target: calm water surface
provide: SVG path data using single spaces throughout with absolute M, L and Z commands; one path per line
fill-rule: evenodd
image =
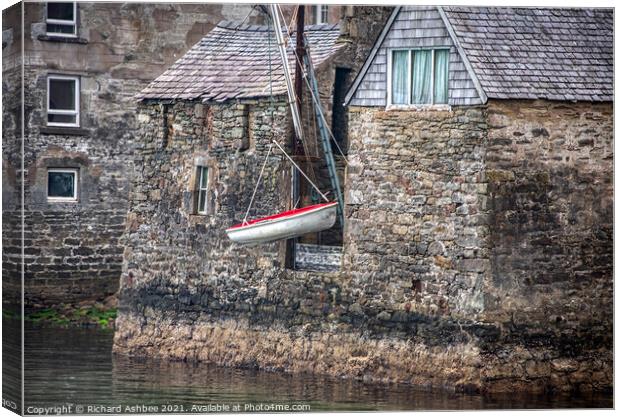
M 94 329 L 55 329 L 35 327 L 27 324 L 25 343 L 25 408 L 59 406 L 64 404 L 121 406 L 144 405 L 175 405 L 187 412 L 191 410 L 191 405 L 240 404 L 242 412 L 246 404 L 310 404 L 311 411 L 429 410 L 568 408 L 613 407 L 612 396 L 579 397 L 569 396 L 478 396 L 422 391 L 406 385 L 379 385 L 307 375 L 292 375 L 215 367 L 203 364 L 175 363 L 122 359 L 111 355 L 113 332 Z

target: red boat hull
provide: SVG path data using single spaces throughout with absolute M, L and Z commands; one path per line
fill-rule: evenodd
M 335 222 L 336 214 L 337 202 L 319 204 L 288 211 L 238 224 L 225 230 L 230 239 L 238 243 L 263 243 L 281 239 L 285 239 L 308 233 L 320 231 L 332 227 Z

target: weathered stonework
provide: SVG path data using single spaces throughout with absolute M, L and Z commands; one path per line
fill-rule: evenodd
M 340 273 L 312 273 L 283 269 L 282 248 L 275 243 L 258 249 L 232 246 L 223 235 L 223 228 L 241 219 L 252 182 L 243 179 L 256 177 L 265 136 L 256 140 L 256 148 L 240 152 L 232 130 L 245 105 L 210 106 L 174 104 L 169 111 L 172 127 L 166 147 L 161 147 L 160 107 L 147 105 L 140 114 L 143 132 L 139 166 L 145 174 L 142 187 L 137 186 L 127 237 L 126 266 L 115 350 L 119 353 L 205 361 L 234 366 L 248 366 L 292 372 L 308 371 L 374 380 L 408 382 L 430 387 L 483 391 L 605 390 L 611 386 L 611 275 L 610 240 L 598 239 L 595 281 L 580 285 L 582 275 L 574 271 L 575 288 L 548 280 L 533 284 L 545 271 L 538 267 L 525 278 L 516 262 L 500 259 L 511 238 L 502 232 L 512 224 L 499 208 L 502 200 L 514 196 L 499 185 L 513 176 L 499 173 L 499 167 L 525 181 L 525 168 L 535 181 L 542 176 L 519 164 L 500 165 L 497 158 L 508 154 L 508 142 L 495 143 L 509 133 L 514 147 L 527 145 L 516 130 L 542 146 L 539 129 L 554 130 L 527 115 L 536 107 L 549 119 L 560 118 L 567 123 L 562 135 L 569 143 L 582 132 L 593 128 L 589 167 L 592 176 L 604 179 L 610 163 L 610 106 L 595 106 L 576 110 L 543 102 L 525 106 L 491 102 L 488 106 L 440 111 L 412 112 L 352 108 L 347 194 L 344 264 Z M 186 207 L 195 157 L 203 152 L 206 159 L 213 158 L 215 212 L 209 216 L 192 216 Z M 258 203 L 281 204 L 282 165 L 273 165 Z M 611 185 L 603 180 L 592 192 L 603 198 L 600 210 L 593 211 L 601 226 L 610 224 Z M 548 238 L 545 250 L 568 250 L 568 224 Z M 269 129 L 260 127 L 260 104 L 249 104 L 251 137 Z M 522 207 L 532 207 L 537 194 L 519 194 L 524 198 Z M 567 310 L 566 305 L 577 302 L 587 313 Z M 563 190 L 564 195 L 580 199 L 571 186 Z M 565 181 L 547 171 L 547 181 Z M 585 232 L 582 223 L 576 222 L 573 230 Z M 507 287 L 522 276 L 519 287 Z M 277 114 L 287 114 L 281 102 Z M 535 227 L 548 230 L 543 220 Z M 559 262 L 553 270 L 567 269 Z
M 18 286 L 21 280 L 21 249 L 23 243 L 25 255 L 25 298 L 28 305 L 68 302 L 91 298 L 102 298 L 117 291 L 121 270 L 123 247 L 118 241 L 124 228 L 133 168 L 133 143 L 137 128 L 135 95 L 222 19 L 242 19 L 250 12 L 251 5 L 192 4 L 78 3 L 77 39 L 69 40 L 46 36 L 45 11 L 46 3 L 24 3 L 24 100 L 22 104 L 19 80 L 21 76 L 21 3 L 8 10 L 3 21 L 3 92 L 12 104 L 3 107 L 3 223 L 8 226 L 3 235 L 3 267 L 5 279 Z M 77 75 L 80 81 L 80 128 L 47 127 L 47 78 L 49 74 Z M 74 203 L 47 202 L 47 169 L 51 168 L 68 167 L 78 169 L 79 200 Z M 21 159 L 23 155 L 25 171 L 25 239 L 21 240 L 20 210 L 21 202 Z M 21 105 L 25 112 L 25 142 L 22 156 Z M 15 302 L 22 296 L 16 290 Z
M 486 109 L 481 107 L 465 107 L 449 111 L 391 111 L 350 108 L 350 162 L 348 170 L 346 203 L 349 210 L 345 231 L 345 269 L 352 274 L 369 303 L 389 299 L 399 309 L 408 309 L 426 314 L 437 314 L 463 318 L 470 317 L 483 309 L 483 285 L 490 271 L 487 240 L 489 232 L 484 220 L 486 209 L 486 187 L 483 162 L 486 133 Z
M 487 286 L 482 320 L 498 323 L 504 337 L 502 345 L 487 349 L 489 366 L 497 371 L 486 376 L 490 380 L 507 377 L 500 372 L 510 363 L 520 365 L 512 372 L 536 387 L 550 381 L 553 386 L 567 386 L 584 391 L 608 389 L 612 387 L 613 351 L 613 107 L 611 103 L 594 104 L 539 101 L 494 101 L 488 104 L 488 143 L 486 153 L 486 172 L 488 191 L 491 272 L 492 280 Z M 524 382 L 514 380 L 513 385 L 518 389 Z
M 285 243 L 246 247 L 231 244 L 223 229 L 242 220 L 272 135 L 287 144 L 292 130 L 284 98 L 277 98 L 273 114 L 268 99 L 208 104 L 194 102 L 146 103 L 140 106 L 135 178 L 124 240 L 125 248 L 115 353 L 183 360 L 200 360 L 226 365 L 292 372 L 315 372 L 344 377 L 417 384 L 429 388 L 443 387 L 461 391 L 608 391 L 612 384 L 612 236 L 612 105 L 537 101 L 489 101 L 485 105 L 436 110 L 389 110 L 380 107 L 348 108 L 348 164 L 345 176 L 345 222 L 343 264 L 339 272 L 308 272 L 285 269 Z M 278 155 L 270 157 L 253 213 L 264 214 L 289 208 L 289 165 Z M 196 168 L 199 164 L 209 166 L 210 186 L 207 215 L 194 215 Z
M 487 326 L 493 337 L 486 341 L 472 334 L 483 364 L 477 385 L 487 390 L 606 390 L 612 385 L 612 181 L 612 106 L 608 104 L 557 103 L 541 101 L 491 101 L 482 108 L 454 108 L 451 112 L 394 111 L 366 108 L 351 108 L 351 159 L 348 180 L 350 216 L 345 233 L 345 261 L 361 277 L 360 288 L 391 288 L 392 299 L 424 314 L 466 318 Z
M 19 7 L 13 6 L 3 12 L 3 22 L 9 20 L 20 23 L 13 28 L 7 29 L 3 28 L 3 72 L 2 81 L 3 113 L 2 150 L 3 154 L 2 187 L 2 197 L 3 201 L 2 214 L 2 291 L 5 304 L 18 304 L 21 299 L 21 271 L 23 262 L 21 250 L 22 246 L 21 237 L 21 213 L 19 209 L 22 202 L 19 178 L 20 177 L 21 163 L 19 156 L 21 152 L 21 110 L 20 106 L 22 85 L 20 68 L 16 66 L 9 66 L 7 62 L 18 62 L 22 60 L 21 49 L 21 37 L 16 37 L 14 33 L 20 33 L 21 17 L 19 13 Z

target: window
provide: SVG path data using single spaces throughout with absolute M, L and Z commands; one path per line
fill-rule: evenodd
M 77 35 L 76 26 L 77 28 L 77 3 L 73 2 L 58 3 L 56 2 L 47 3 L 47 14 L 46 18 L 47 32 L 48 35 L 59 36 L 67 36 L 72 37 Z
M 320 24 L 327 23 L 328 21 L 328 6 L 326 5 L 317 5 L 315 6 L 314 7 L 314 16 L 315 24 Z
M 388 100 L 389 104 L 398 105 L 419 105 L 448 104 L 448 77 L 449 49 L 416 49 L 414 50 L 392 50 L 388 67 L 388 77 L 389 81 Z
M 68 76 L 54 75 L 48 77 L 48 107 L 47 114 L 49 126 L 79 126 L 79 78 L 75 76 Z
M 207 214 L 207 203 L 208 181 L 208 167 L 203 166 L 199 166 L 197 172 L 197 176 L 196 176 L 198 180 L 197 187 L 198 198 L 197 211 L 198 214 Z
M 48 168 L 47 190 L 48 201 L 77 201 L 78 183 L 78 170 L 69 168 Z

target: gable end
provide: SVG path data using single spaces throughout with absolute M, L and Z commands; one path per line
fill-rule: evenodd
M 458 47 L 455 43 L 444 18 L 437 7 L 431 6 L 404 6 L 395 10 L 348 94 L 345 100 L 345 105 L 358 106 L 370 106 L 383 107 L 387 106 L 388 86 L 388 54 L 394 48 L 449 48 L 450 52 L 449 60 L 448 99 L 448 105 L 476 105 L 486 102 L 486 98 L 475 76 L 470 73 L 472 67 L 462 57 Z

